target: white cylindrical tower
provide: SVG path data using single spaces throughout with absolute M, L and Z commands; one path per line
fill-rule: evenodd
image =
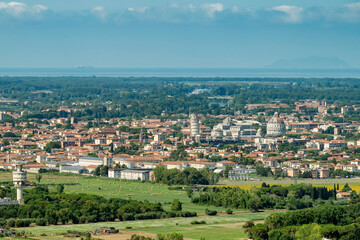
M 195 137 L 200 135 L 199 121 L 197 116 L 196 114 L 192 114 L 190 115 L 191 123 L 191 137 Z
M 17 188 L 17 201 L 20 205 L 24 204 L 23 195 L 23 189 L 21 188 Z
M 27 176 L 26 172 L 24 172 L 22 167 L 23 163 L 22 161 L 17 161 L 15 162 L 16 166 L 16 171 L 13 172 L 13 182 L 16 189 L 17 187 L 17 200 L 20 205 L 22 205 L 24 204 L 23 193 L 23 187 L 25 184 L 26 179 L 27 181 Z

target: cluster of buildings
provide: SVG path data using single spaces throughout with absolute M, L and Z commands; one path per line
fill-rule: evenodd
M 252 120 L 235 120 L 228 117 L 223 120 L 223 122 L 214 126 L 211 132 L 210 139 L 210 140 L 219 141 L 232 141 L 237 142 L 241 140 L 241 138 L 248 137 L 254 137 L 254 138 L 263 136 L 260 127 L 258 130 L 254 129 L 254 125 L 260 125 L 260 123 L 256 121 Z
M 158 119 L 145 119 L 128 121 L 123 119 L 98 119 L 101 127 L 89 127 L 89 123 L 81 121 L 73 117 L 71 119 L 61 118 L 40 121 L 36 120 L 15 124 L 4 122 L 0 123 L 0 169 L 16 169 L 16 161 L 20 160 L 25 162 L 21 168 L 26 172 L 38 173 L 42 169 L 77 174 L 92 174 L 98 166 L 109 166 L 108 176 L 113 178 L 150 181 L 154 179 L 153 169 L 159 166 L 169 169 L 177 169 L 182 170 L 186 168 L 207 169 L 220 172 L 231 166 L 229 178 L 233 180 L 248 180 L 258 163 L 270 168 L 273 173 L 280 172 L 283 176 L 294 177 L 305 175 L 315 178 L 330 178 L 330 171 L 339 169 L 350 172 L 360 172 L 358 161 L 355 155 L 343 149 L 352 149 L 355 153 L 360 146 L 360 140 L 347 140 L 342 133 L 348 132 L 359 134 L 359 122 L 339 123 L 323 120 L 327 113 L 334 110 L 336 106 L 321 102 L 309 100 L 294 103 L 295 107 L 291 113 L 281 113 L 280 109 L 290 106 L 281 104 L 255 104 L 246 106 L 250 113 L 231 115 L 205 116 L 192 114 L 185 119 L 162 121 Z M 186 156 L 180 161 L 171 161 L 171 153 L 185 145 Z M 339 113 L 331 113 L 341 117 L 359 109 L 355 106 L 344 106 Z M 207 117 L 222 119 L 219 123 L 212 126 L 203 124 L 202 120 Z M 318 113 L 310 121 L 307 109 L 318 109 Z M 296 146 L 298 151 L 288 150 L 278 151 L 284 146 Z M 314 156 L 327 156 L 326 160 L 316 161 Z M 48 149 L 50 142 L 59 144 L 56 148 Z M 318 137 L 325 132 L 327 138 Z M 70 123 L 72 127 L 67 130 L 66 126 Z M 6 113 L 6 115 L 16 116 L 16 114 Z M 237 148 L 230 147 L 237 143 Z M 258 109 L 264 109 L 263 113 Z M 0 116 L 4 120 L 4 114 Z

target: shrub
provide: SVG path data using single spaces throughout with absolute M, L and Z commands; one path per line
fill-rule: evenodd
M 226 212 L 226 213 L 230 215 L 234 212 L 230 209 L 227 209 Z
M 31 223 L 31 221 L 27 219 L 17 219 L 15 222 L 15 226 L 18 227 L 28 227 Z
M 179 186 L 172 186 L 168 187 L 168 190 L 183 190 L 183 187 Z
M 182 209 L 182 203 L 178 200 L 180 199 L 174 199 L 172 202 L 171 206 L 171 210 L 174 211 L 181 211 Z
M 257 224 L 250 229 L 249 234 L 253 239 L 257 240 L 268 239 L 268 229 L 267 225 L 263 224 Z
M 7 219 L 6 225 L 9 227 L 15 227 L 15 223 L 16 223 L 14 219 L 9 219 L 8 221 Z
M 195 220 L 190 223 L 194 225 L 197 224 L 206 224 L 206 221 L 202 220 L 203 221 L 197 221 Z
M 179 212 L 178 216 L 181 217 L 193 217 L 197 216 L 197 213 L 195 212 L 190 212 L 186 211 L 184 212 Z
M 178 216 L 176 212 L 169 212 L 166 214 L 168 218 L 173 218 L 177 216 Z
M 152 219 L 157 219 L 161 218 L 162 214 L 161 213 L 153 212 L 146 212 L 148 213 L 136 214 L 134 216 L 135 220 L 139 220 Z
M 135 217 L 133 213 L 124 213 L 122 216 L 122 220 L 124 221 L 128 221 L 135 220 Z
M 85 223 L 86 223 L 86 216 L 80 216 L 79 221 L 80 224 Z
M 46 226 L 46 220 L 43 218 L 37 218 L 35 221 L 36 225 L 41 226 Z
M 217 215 L 217 211 L 215 210 L 206 209 L 205 212 L 205 214 L 210 216 Z

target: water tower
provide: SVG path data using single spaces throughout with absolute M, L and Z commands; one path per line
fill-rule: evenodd
M 25 184 L 26 179 L 27 181 L 27 173 L 23 171 L 22 165 L 23 167 L 23 161 L 17 161 L 15 162 L 16 166 L 16 171 L 13 172 L 13 181 L 14 185 L 17 190 L 17 200 L 20 205 L 22 205 L 24 204 L 23 193 L 23 187 Z

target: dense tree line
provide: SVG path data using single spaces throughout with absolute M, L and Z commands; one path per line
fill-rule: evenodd
M 46 186 L 39 186 L 27 191 L 25 195 L 25 205 L 18 206 L 14 205 L 0 207 L 0 226 L 19 227 L 25 227 L 32 223 L 43 226 L 49 224 L 66 224 L 70 222 L 73 224 L 112 221 L 116 219 L 122 221 L 146 219 L 155 219 L 180 216 L 183 217 L 189 217 L 196 216 L 196 213 L 179 211 L 175 212 L 166 212 L 160 203 L 151 203 L 146 200 L 142 202 L 141 201 L 120 199 L 107 199 L 103 197 L 94 195 L 75 193 L 68 194 L 63 192 L 63 188 L 56 188 L 56 192 L 50 192 Z
M 197 113 L 206 114 L 232 114 L 234 109 L 248 111 L 244 106 L 249 103 L 266 103 L 278 100 L 282 102 L 291 104 L 294 100 L 313 99 L 326 99 L 330 102 L 336 102 L 340 105 L 360 103 L 360 84 L 358 79 L 290 79 L 269 78 L 265 79 L 256 78 L 140 78 L 72 77 L 0 77 L 0 83 L 3 87 L 0 91 L 1 96 L 10 99 L 15 99 L 20 102 L 15 106 L 31 113 L 23 117 L 25 120 L 31 118 L 46 119 L 62 117 L 76 117 L 89 120 L 103 118 L 135 118 L 159 116 L 164 112 L 169 115 L 176 114 L 188 114 L 190 110 Z M 76 110 L 69 112 L 57 111 L 59 106 L 67 105 L 71 106 L 75 102 L 89 103 L 78 108 L 85 108 L 80 111 Z M 219 99 L 208 99 L 212 96 L 229 96 L 233 98 L 230 102 Z M 356 112 L 350 114 L 346 120 L 348 121 L 359 118 Z M 205 124 L 210 125 L 216 124 L 216 119 L 206 119 Z M 208 90 L 198 94 L 192 94 L 194 90 L 199 88 Z M 291 108 L 278 109 L 282 112 L 290 112 Z M 309 109 L 310 117 L 314 113 Z M 20 104 L 27 101 L 31 102 L 27 104 Z M 50 111 L 41 111 L 48 108 Z M 187 84 L 193 82 L 199 84 Z
M 291 210 L 296 209 L 301 209 L 311 207 L 316 203 L 315 200 L 323 200 L 336 199 L 336 189 L 330 190 L 324 187 L 314 187 L 310 185 L 301 184 L 286 186 L 275 185 L 271 186 L 263 184 L 261 188 L 255 188 L 251 190 L 244 190 L 240 188 L 209 188 L 204 191 L 200 191 L 198 195 L 193 195 L 191 199 L 192 203 L 207 205 L 211 205 L 219 207 L 256 210 L 261 209 L 282 209 L 286 208 Z
M 175 169 L 166 169 L 163 167 L 157 167 L 154 169 L 155 181 L 158 183 L 162 183 L 170 185 L 184 185 L 203 184 L 201 185 L 215 184 L 219 179 L 219 175 L 207 169 L 202 170 L 198 170 L 194 168 L 187 168 L 182 171 Z
M 334 239 L 349 240 L 360 239 L 360 203 L 345 205 L 334 205 L 328 204 L 314 208 L 292 211 L 284 213 L 276 213 L 267 217 L 264 224 L 255 224 L 248 222 L 245 226 L 246 231 L 251 239 L 267 239 L 271 240 L 294 239 L 309 239 L 320 240 L 324 238 L 329 239 Z

